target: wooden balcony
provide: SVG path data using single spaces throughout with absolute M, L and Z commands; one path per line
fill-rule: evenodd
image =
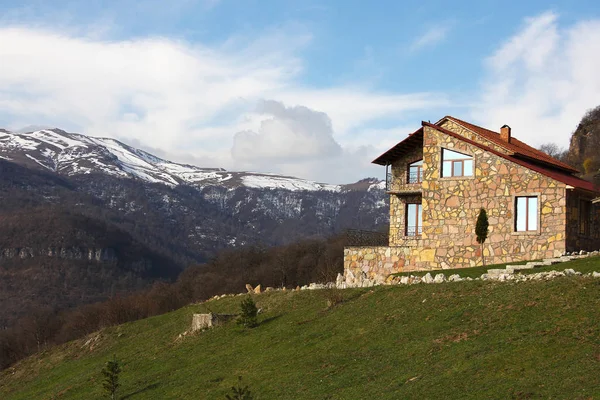
M 386 183 L 386 189 L 388 193 L 401 195 L 402 194 L 418 194 L 422 193 L 422 188 L 423 172 L 422 170 L 418 173 L 407 173 L 401 176 L 394 176 L 390 173 L 387 174 Z

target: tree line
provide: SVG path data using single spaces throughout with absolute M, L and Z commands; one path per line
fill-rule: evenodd
M 337 273 L 343 271 L 343 249 L 346 237 L 342 235 L 324 239 L 308 239 L 289 245 L 269 248 L 257 246 L 252 246 L 224 251 L 205 264 L 192 266 L 183 271 L 174 283 L 156 282 L 148 289 L 127 295 L 116 295 L 106 301 L 86 305 L 68 310 L 60 311 L 47 307 L 40 307 L 19 320 L 11 327 L 0 331 L 0 369 L 5 369 L 19 360 L 43 349 L 79 338 L 103 328 L 172 311 L 191 303 L 205 300 L 217 294 L 245 292 L 245 284 L 292 288 L 314 282 L 326 282 L 335 280 Z

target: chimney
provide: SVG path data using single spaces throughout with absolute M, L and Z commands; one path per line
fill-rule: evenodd
M 511 139 L 511 128 L 507 125 L 505 125 L 501 127 L 500 134 L 501 139 L 509 143 L 510 143 Z

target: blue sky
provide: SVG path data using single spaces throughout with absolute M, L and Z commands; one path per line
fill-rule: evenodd
M 115 137 L 174 160 L 209 166 L 282 173 L 328 182 L 347 182 L 383 173 L 368 162 L 419 126 L 421 120 L 435 121 L 448 113 L 495 129 L 507 122 L 516 136 L 534 145 L 552 141 L 566 147 L 570 134 L 585 111 L 600 104 L 600 7 L 591 1 L 460 1 L 450 6 L 442 1 L 234 1 L 224 0 L 20 1 L 0 0 L 0 59 L 8 61 L 0 63 L 0 126 L 15 129 L 30 125 L 54 126 L 91 135 Z

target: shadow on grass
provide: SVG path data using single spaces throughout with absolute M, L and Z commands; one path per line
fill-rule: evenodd
M 262 326 L 270 323 L 278 319 L 283 316 L 283 314 L 279 314 L 265 319 L 260 321 L 259 322 L 259 326 Z
M 123 399 L 127 399 L 147 391 L 156 389 L 160 384 L 158 383 L 154 383 L 145 387 L 134 392 L 128 394 L 120 398 Z

